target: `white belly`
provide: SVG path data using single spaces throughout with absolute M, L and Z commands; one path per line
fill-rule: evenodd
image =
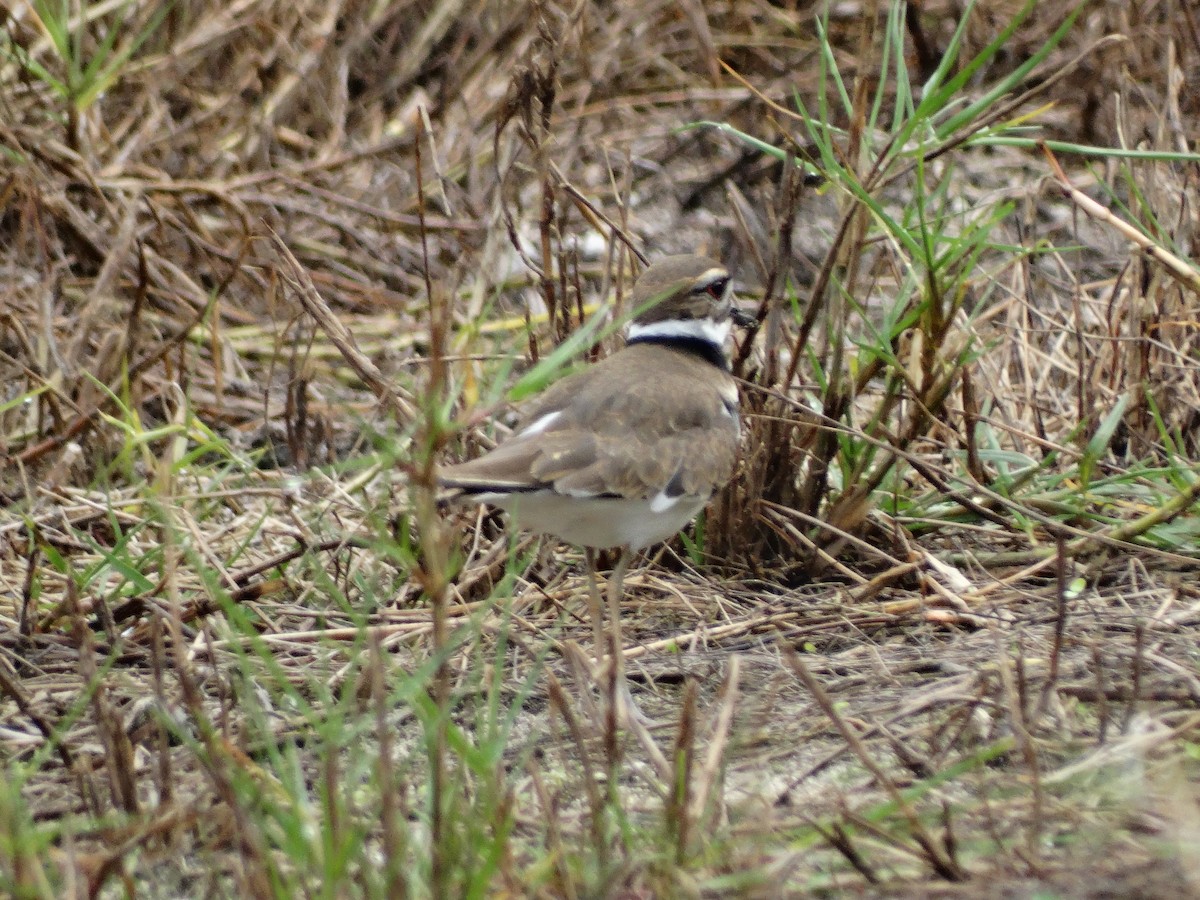
M 572 497 L 547 491 L 477 498 L 507 510 L 519 526 L 528 530 L 553 535 L 568 543 L 586 547 L 601 548 L 627 547 L 637 550 L 672 537 L 697 515 L 708 499 L 681 495 L 665 505 L 662 498 L 639 500 L 614 498 Z

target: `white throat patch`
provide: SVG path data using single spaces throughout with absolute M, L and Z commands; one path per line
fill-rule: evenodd
M 647 324 L 633 323 L 629 326 L 627 340 L 632 341 L 640 339 L 663 338 L 689 338 L 703 340 L 723 349 L 731 331 L 732 323 L 728 318 L 718 323 L 708 318 L 699 319 L 668 319 Z

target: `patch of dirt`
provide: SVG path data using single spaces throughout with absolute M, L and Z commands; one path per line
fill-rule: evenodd
M 492 439 L 486 422 L 519 369 L 498 359 L 544 355 L 617 285 L 614 316 L 623 312 L 632 253 L 709 252 L 729 262 L 747 299 L 816 284 L 848 201 L 813 184 L 789 195 L 782 164 L 699 122 L 721 122 L 790 149 L 811 149 L 803 128 L 770 104 L 816 101 L 817 5 L 805 3 L 281 3 L 175 4 L 110 85 L 74 107 L 6 55 L 0 161 L 2 437 L 0 483 L 0 755 L 27 775 L 20 794 L 31 828 L 63 822 L 71 837 L 21 859 L 87 891 L 128 877 L 168 896 L 247 886 L 257 850 L 236 798 L 248 782 L 270 795 L 270 743 L 298 748 L 307 785 L 324 778 L 301 700 L 325 709 L 357 696 L 373 722 L 363 636 L 370 634 L 393 681 L 428 664 L 432 620 L 421 582 L 377 537 L 431 542 L 404 497 L 395 460 L 410 461 L 431 356 L 430 290 L 448 312 L 447 351 L 463 429 L 440 452 L 469 455 Z M 791 357 L 764 352 L 761 341 L 745 364 L 749 434 L 740 478 L 711 510 L 702 564 L 678 541 L 628 578 L 624 623 L 629 681 L 660 753 L 693 728 L 697 758 L 720 751 L 705 821 L 722 837 L 698 881 L 747 872 L 746 895 L 1172 897 L 1200 893 L 1196 835 L 1200 804 L 1200 597 L 1188 553 L 1122 545 L 1058 562 L 1040 550 L 1159 504 L 1136 477 L 1074 519 L 1050 488 L 1030 503 L 1024 532 L 965 515 L 961 528 L 866 506 L 841 543 L 813 549 L 811 523 L 764 506 L 764 484 L 798 482 L 812 457 L 812 412 L 770 403 L 817 395 L 813 373 L 779 384 Z M 1194 295 L 1175 285 L 1110 228 L 1069 207 L 1038 153 L 1008 147 L 955 155 L 955 197 L 965 210 L 1009 199 L 1017 209 L 999 236 L 1017 251 L 983 259 L 967 290 L 982 308 L 973 410 L 967 396 L 913 448 L 912 497 L 948 494 L 934 478 L 962 447 L 945 433 L 1001 421 L 1006 453 L 1073 458 L 1120 397 L 1132 397 L 1114 445 L 1096 467 L 1114 479 L 1173 434 L 1181 455 L 1197 444 Z M 488 694 L 480 668 L 503 667 L 506 698 L 521 707 L 503 759 L 522 786 L 516 832 L 538 835 L 543 815 L 522 772 L 543 752 L 564 823 L 587 819 L 585 750 L 604 756 L 604 687 L 570 649 L 590 642 L 581 559 L 563 548 L 514 548 L 493 519 L 452 520 L 459 563 L 450 621 L 471 634 L 450 662 L 461 716 Z M 1017 87 L 1031 89 L 1084 53 L 1084 62 L 1035 101 L 1043 136 L 1108 145 L 1195 146 L 1199 91 L 1170 87 L 1200 85 L 1200 32 L 1189 4 L 1089 6 L 1063 43 Z M 1184 257 L 1197 256 L 1192 166 L 1164 167 L 1142 182 Z M 1031 56 L 1075 4 L 1043 2 L 963 92 L 976 97 Z M 840 3 L 827 23 L 847 84 L 879 79 L 866 4 Z M 384 403 L 329 330 L 305 313 L 272 232 L 289 248 L 329 311 L 397 395 Z M 621 746 L 630 815 L 660 816 L 651 747 L 628 731 Z M 912 3 L 910 72 L 921 71 L 919 43 L 947 47 L 960 4 Z M 903 279 L 884 247 L 864 250 L 860 317 L 869 320 Z M 8 11 L 9 44 L 54 70 L 55 54 L 30 6 Z M 121 27 L 118 50 L 151 25 L 154 5 L 133 6 L 84 30 L 97 53 L 106 27 Z M 968 55 L 992 41 L 1018 4 L 981 4 L 964 35 Z M 401 704 L 383 714 L 402 756 L 422 744 L 417 714 Z M 925 833 L 958 870 L 940 877 L 915 835 Z M 912 185 L 901 178 L 882 192 L 886 209 L 903 209 Z M 1069 170 L 1093 190 L 1121 164 Z M 653 877 L 634 865 L 618 887 L 646 891 Z M 809 346 L 830 347 L 838 330 L 823 320 Z M 251 630 L 270 648 L 270 663 L 247 650 Z M 256 679 L 290 689 L 255 701 Z M 824 709 L 797 666 L 819 681 L 831 705 Z M 38 880 L 14 864 L 11 884 Z M 1034 245 L 1080 250 L 1025 255 Z M 566 711 L 546 671 L 566 686 Z

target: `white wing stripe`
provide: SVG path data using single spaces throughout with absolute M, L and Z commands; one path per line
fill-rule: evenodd
M 561 411 L 555 411 L 542 416 L 521 431 L 518 435 L 524 437 L 535 435 L 544 432 L 562 415 Z
M 682 495 L 668 496 L 665 491 L 661 491 L 651 499 L 650 504 L 651 512 L 658 514 L 663 513 L 675 506 L 679 501 Z

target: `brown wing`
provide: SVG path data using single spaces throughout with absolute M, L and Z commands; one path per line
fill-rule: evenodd
M 737 399 L 731 378 L 705 361 L 684 352 L 638 344 L 627 348 L 586 370 L 556 384 L 530 404 L 522 418 L 523 428 L 537 427 L 547 416 L 558 414 L 539 431 L 518 434 L 481 458 L 443 469 L 438 475 L 444 486 L 473 493 L 551 488 L 562 493 L 583 496 L 609 494 L 633 498 L 650 498 L 661 492 L 706 496 L 730 478 L 735 462 L 739 430 L 732 411 Z

